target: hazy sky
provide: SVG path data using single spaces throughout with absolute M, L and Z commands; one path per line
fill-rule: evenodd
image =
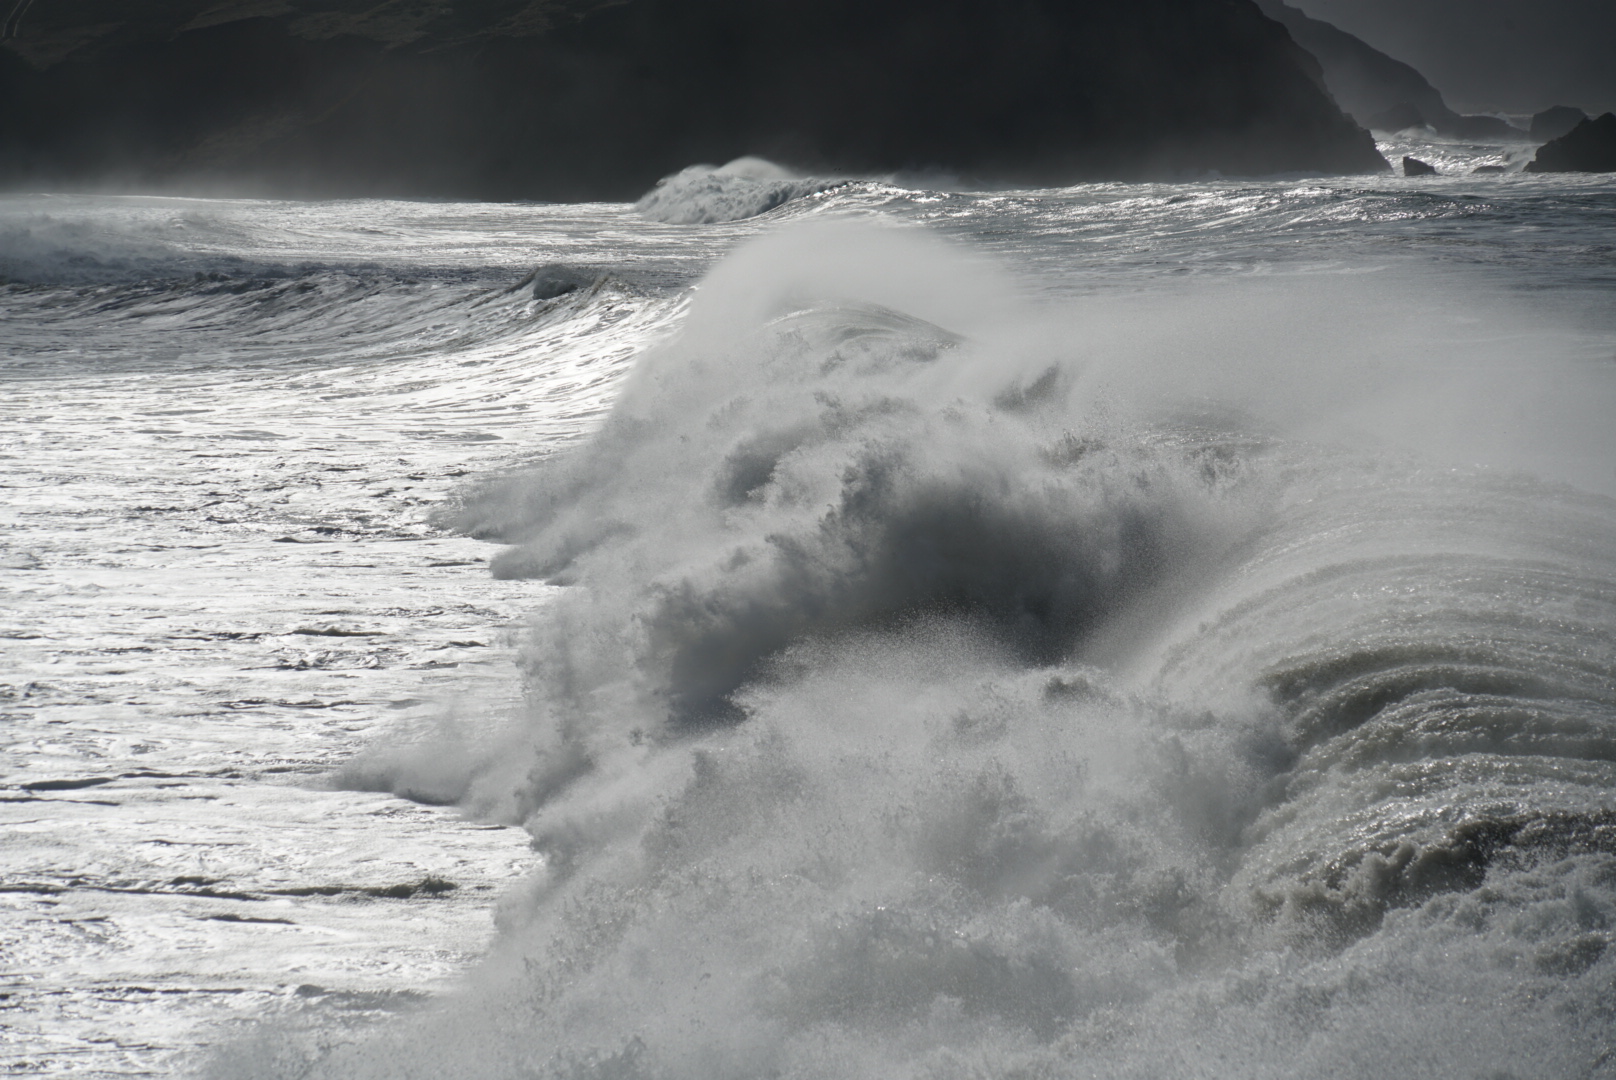
M 1555 104 L 1579 106 L 1592 113 L 1616 110 L 1616 0 L 1287 0 L 1311 15 L 1332 23 L 1421 71 L 1445 96 L 1450 106 L 1462 111 L 1534 112 Z

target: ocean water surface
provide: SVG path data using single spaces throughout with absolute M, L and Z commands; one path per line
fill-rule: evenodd
M 0 677 L 0 1064 L 13 1075 L 395 1078 L 1606 1077 L 1616 1065 L 1616 179 L 1468 172 L 1518 162 L 1507 148 L 1385 144 L 1438 162 L 1450 176 L 1184 182 L 985 192 L 793 177 L 764 163 L 680 174 L 636 206 L 252 201 L 21 194 L 0 198 L 0 633 L 7 663 Z

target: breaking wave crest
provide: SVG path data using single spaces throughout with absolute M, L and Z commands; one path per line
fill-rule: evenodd
M 470 497 L 461 527 L 510 544 L 495 572 L 563 584 L 535 615 L 525 656 L 533 703 L 496 744 L 453 758 L 426 747 L 397 771 L 482 813 L 526 825 L 545 865 L 502 909 L 501 940 L 464 995 L 401 1029 L 312 1050 L 283 1035 L 227 1049 L 219 1075 L 560 1077 L 1611 1076 L 1616 932 L 1616 530 L 1612 502 L 1524 475 L 1434 463 L 1429 456 L 1302 437 L 1319 426 L 1260 393 L 1262 360 L 1201 327 L 1188 356 L 1096 323 L 1085 340 L 1018 301 L 994 268 L 902 230 L 792 229 L 739 251 L 702 283 L 678 337 L 644 353 L 604 426 L 586 442 Z M 1267 343 L 1294 380 L 1301 337 Z
M 794 200 L 847 185 L 847 180 L 799 177 L 763 159 L 747 157 L 719 167 L 697 164 L 663 179 L 637 202 L 637 210 L 648 219 L 673 224 L 708 224 L 739 220 L 764 214 Z

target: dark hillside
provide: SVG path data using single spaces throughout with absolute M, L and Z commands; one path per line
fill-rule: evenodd
M 1426 124 L 1441 134 L 1459 138 L 1488 139 L 1525 138 L 1525 134 L 1495 116 L 1463 116 L 1449 107 L 1442 95 L 1417 69 L 1377 50 L 1356 37 L 1279 0 L 1257 0 L 1261 9 L 1287 27 L 1292 37 L 1320 62 L 1328 89 L 1343 109 L 1364 125 L 1387 131 Z
M 883 5 L 833 0 L 807 5 L 776 0 L 250 0 L 57 0 L 28 7 L 0 49 L 0 91 L 11 106 L 0 120 L 0 180 L 13 186 L 158 185 L 299 194 L 386 194 L 548 199 L 631 198 L 682 165 L 759 153 L 804 169 L 856 172 L 934 170 L 970 179 L 1041 183 L 1196 174 L 1345 173 L 1384 168 L 1372 142 L 1320 89 L 1313 61 L 1249 0 L 1148 0 L 1126 5 L 1038 0 L 897 0 Z

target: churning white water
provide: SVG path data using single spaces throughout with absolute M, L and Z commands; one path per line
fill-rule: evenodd
M 975 195 L 753 172 L 746 183 L 802 185 L 746 221 L 696 208 L 452 206 L 9 199 L 4 205 L 9 456 L 8 613 L 28 664 L 10 692 L 5 814 L 41 824 L 6 841 L 7 941 L 47 928 L 64 943 L 11 980 L 12 1063 L 55 1061 L 93 1076 L 195 1066 L 211 1077 L 1597 1077 L 1616 1073 L 1616 434 L 1616 309 L 1609 305 L 1616 187 L 1608 178 L 1497 177 L 1119 186 Z M 156 821 L 170 841 L 240 844 L 208 873 L 178 873 L 139 846 Z M 735 201 L 737 175 L 662 185 L 662 198 Z M 141 985 L 148 1022 L 123 1019 L 116 1053 L 94 1042 Z M 131 839 L 121 852 L 47 824 L 64 816 Z M 310 800 L 328 800 L 327 829 L 282 826 Z M 214 629 L 205 658 L 175 648 L 181 625 Z M 517 615 L 505 660 L 473 661 Z M 139 953 L 141 930 L 197 949 Z M 241 942 L 233 1006 L 217 981 Z M 295 638 L 337 650 L 296 666 Z

